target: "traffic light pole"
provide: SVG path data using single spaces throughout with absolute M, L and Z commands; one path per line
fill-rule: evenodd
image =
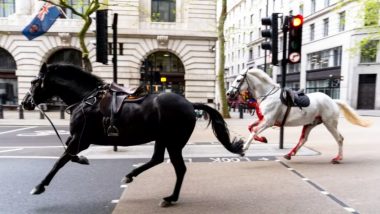
M 117 71 L 118 73 L 117 64 L 117 46 L 118 42 L 117 41 L 117 29 L 118 17 L 118 13 L 115 13 L 113 19 L 112 29 L 113 31 L 113 43 L 112 47 L 113 47 L 112 53 L 113 51 L 113 56 L 112 60 L 113 64 L 113 82 L 116 83 L 117 83 Z M 114 149 L 113 149 L 115 152 L 119 150 L 118 149 L 116 145 L 114 145 Z
M 286 16 L 284 18 L 283 28 L 282 26 L 283 36 L 283 42 L 281 66 L 281 87 L 284 88 L 285 88 L 286 79 L 287 67 L 287 53 L 287 34 L 289 27 L 289 18 L 290 17 Z M 280 128 L 280 137 L 279 148 L 282 149 L 284 148 L 284 140 L 283 142 L 284 134 L 284 128 L 282 125 Z

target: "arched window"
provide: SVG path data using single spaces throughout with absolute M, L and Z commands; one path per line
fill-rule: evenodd
M 0 0 L 0 17 L 7 17 L 15 12 L 15 0 Z
M 75 65 L 80 67 L 84 67 L 82 65 L 82 54 L 80 51 L 73 49 L 62 49 L 55 52 L 55 53 L 51 55 L 47 61 L 48 64 L 60 63 L 65 64 L 70 64 Z
M 141 73 L 141 80 L 142 84 L 146 85 L 147 89 L 152 93 L 168 92 L 172 92 L 184 95 L 185 87 L 185 82 L 184 77 L 185 71 L 184 66 L 181 60 L 175 55 L 169 52 L 165 51 L 159 51 L 149 55 L 142 64 Z
M 16 68 L 16 63 L 12 56 L 9 52 L 4 49 L 0 48 L 0 100 L 0 104 L 16 104 L 17 102 L 17 79 L 15 74 Z
M 152 9 L 151 18 L 152 22 L 175 22 L 176 20 L 176 0 L 152 0 Z

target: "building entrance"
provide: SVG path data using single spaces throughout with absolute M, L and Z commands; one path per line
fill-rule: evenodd
M 360 109 L 373 109 L 375 108 L 376 88 L 376 74 L 361 74 L 360 76 L 359 74 L 359 78 L 358 99 L 358 103 L 357 108 Z
M 17 96 L 18 92 L 17 79 L 15 72 L 17 68 L 16 67 L 16 63 L 13 57 L 9 52 L 4 49 L 0 48 L 0 62 L 1 60 L 0 67 L 0 104 L 17 104 Z
M 150 93 L 173 92 L 179 94 L 184 95 L 185 91 L 185 83 L 184 76 L 185 72 L 184 67 L 180 59 L 175 55 L 169 52 L 165 51 L 159 51 L 149 55 L 142 65 L 141 70 L 141 83 L 146 86 L 146 87 Z

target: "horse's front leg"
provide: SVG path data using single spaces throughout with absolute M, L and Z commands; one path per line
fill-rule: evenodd
M 243 148 L 244 151 L 248 150 L 249 147 L 253 140 L 255 140 L 259 139 L 263 140 L 263 138 L 266 140 L 266 138 L 265 137 L 261 137 L 259 135 L 260 133 L 269 127 L 266 123 L 265 120 L 260 120 L 262 121 L 259 121 L 258 125 L 253 128 L 251 133 L 248 138 L 248 139 L 244 145 Z
M 66 144 L 68 146 L 66 150 L 61 157 L 57 160 L 55 164 L 51 170 L 47 175 L 30 193 L 33 194 L 40 194 L 44 192 L 45 190 L 45 186 L 48 186 L 55 175 L 59 170 L 61 168 L 68 162 L 72 160 L 75 162 L 80 162 L 77 160 L 82 160 L 84 158 L 79 158 L 79 157 L 75 155 L 77 154 L 81 151 L 78 146 L 78 141 L 73 138 L 69 137 Z
M 255 129 L 256 131 L 258 124 L 262 121 L 258 120 L 256 121 L 254 121 L 250 126 L 249 124 L 248 129 L 251 133 L 254 132 Z M 264 143 L 265 143 L 269 142 L 267 141 L 266 137 L 263 136 L 253 135 L 254 140 Z

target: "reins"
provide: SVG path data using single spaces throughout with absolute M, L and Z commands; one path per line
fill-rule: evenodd
M 75 108 L 81 104 L 84 103 L 88 105 L 93 105 L 98 101 L 97 96 L 99 91 L 103 88 L 104 88 L 104 85 L 97 87 L 86 95 L 84 99 L 67 107 L 65 110 L 66 113 L 71 114 L 73 108 Z M 57 137 L 62 145 L 64 149 L 67 154 L 73 157 L 78 157 L 77 155 L 73 155 L 68 152 L 67 151 L 67 147 L 64 143 L 54 124 L 50 118 L 39 106 L 40 105 L 36 105 L 34 101 L 33 96 L 31 96 L 32 102 L 36 107 L 47 119 L 51 125 Z M 79 147 L 86 123 L 87 122 L 83 106 L 82 108 L 82 112 L 84 116 L 84 123 L 79 140 L 78 147 Z M 94 100 L 90 103 L 89 100 Z M 31 91 L 28 92 L 32 95 Z

